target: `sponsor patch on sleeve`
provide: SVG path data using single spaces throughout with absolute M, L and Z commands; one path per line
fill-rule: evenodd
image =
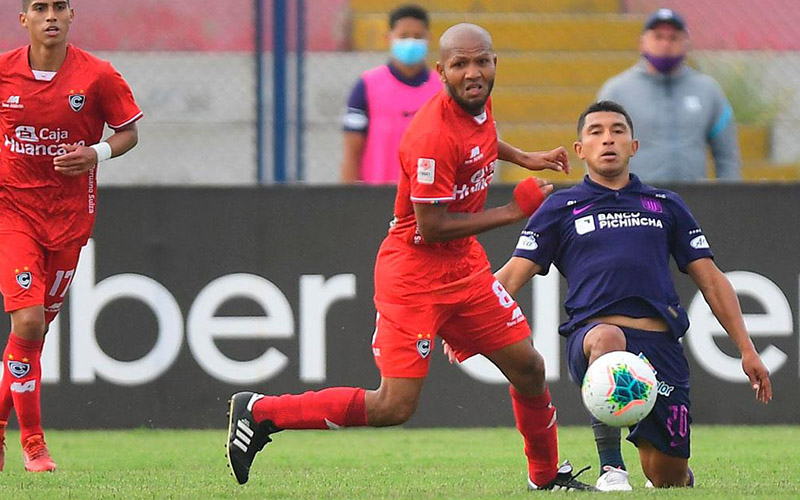
M 435 178 L 435 167 L 436 163 L 434 159 L 428 158 L 419 158 L 417 164 L 417 182 L 421 184 L 426 184 L 430 185 L 434 184 Z

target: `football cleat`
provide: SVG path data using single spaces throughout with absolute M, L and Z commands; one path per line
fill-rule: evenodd
M 5 438 L 4 436 L 0 436 L 0 471 L 3 471 L 4 467 L 5 459 L 5 448 L 6 450 Z
M 598 479 L 595 486 L 598 491 L 632 491 L 632 488 L 629 482 L 629 473 L 624 469 L 615 467 L 608 465 L 602 467 L 603 472 Z
M 51 457 L 48 450 L 42 435 L 32 435 L 23 443 L 23 460 L 26 471 L 31 472 L 51 472 L 56 470 L 56 464 Z
M 556 477 L 547 484 L 540 486 L 533 483 L 529 476 L 528 481 L 528 490 L 574 491 L 598 491 L 595 487 L 581 482 L 576 479 L 580 474 L 591 468 L 591 466 L 586 467 L 573 474 L 573 467 L 567 459 L 559 468 Z
M 233 475 L 239 484 L 244 484 L 248 481 L 250 468 L 257 453 L 268 443 L 272 441 L 269 435 L 281 431 L 269 421 L 257 423 L 252 414 L 253 404 L 265 396 L 251 392 L 241 392 L 233 395 L 230 400 L 228 431 L 228 437 L 226 445 L 228 464 Z

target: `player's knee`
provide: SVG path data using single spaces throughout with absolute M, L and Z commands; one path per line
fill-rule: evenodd
M 19 311 L 12 314 L 12 329 L 15 335 L 22 338 L 30 340 L 37 340 L 43 337 L 47 328 L 43 315 L 38 314 L 34 311 Z
M 609 352 L 616 351 L 625 350 L 626 346 L 626 341 L 624 333 L 618 326 L 607 324 L 601 324 L 594 327 L 586 336 L 584 343 L 584 350 L 588 357 L 592 361 L 598 357 Z
M 545 388 L 545 365 L 543 357 L 537 351 L 533 351 L 532 355 L 525 358 L 515 365 L 513 371 L 508 373 L 509 380 L 518 392 L 530 396 L 541 394 Z

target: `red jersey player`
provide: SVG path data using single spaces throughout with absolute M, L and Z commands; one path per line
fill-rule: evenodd
M 249 392 L 236 393 L 231 399 L 227 448 L 230 467 L 239 484 L 247 481 L 254 456 L 279 430 L 398 425 L 407 421 L 416 410 L 436 335 L 444 338 L 460 361 L 478 353 L 487 356 L 509 378 L 514 416 L 525 443 L 529 489 L 594 489 L 576 480 L 569 463 L 558 466 L 556 415 L 545 381 L 543 357 L 532 346 L 529 327 L 520 308 L 493 276 L 485 252 L 474 236 L 479 233 L 524 219 L 535 211 L 553 187 L 530 177 L 515 188 L 513 200 L 505 206 L 483 210 L 497 160 L 509 160 L 534 171 L 546 168 L 569 170 L 564 147 L 545 153 L 526 153 L 499 141 L 488 99 L 495 79 L 496 59 L 488 32 L 476 25 L 462 24 L 449 28 L 440 39 L 440 61 L 436 65 L 445 89 L 419 109 L 402 139 L 399 154 L 402 171 L 395 204 L 395 220 L 380 249 L 375 268 L 375 302 L 378 313 L 372 345 L 374 357 L 382 376 L 378 390 L 339 387 L 298 395 L 266 396 Z
M 6 311 L 10 313 L 12 329 L 3 356 L 2 382 L 0 386 L 0 471 L 4 465 L 5 429 L 11 410 L 15 407 L 20 427 L 25 469 L 32 472 L 52 471 L 56 468 L 43 439 L 40 404 L 41 374 L 40 357 L 47 328 L 58 312 L 75 271 L 81 247 L 86 243 L 94 223 L 97 202 L 96 167 L 98 163 L 126 152 L 136 145 L 138 137 L 135 123 L 142 115 L 127 84 L 111 65 L 67 43 L 67 37 L 74 15 L 68 0 L 23 0 L 19 21 L 29 32 L 31 44 L 0 55 L 0 132 L 3 142 L 0 151 L 0 273 L 0 286 Z M 105 123 L 115 131 L 109 138 L 101 141 Z

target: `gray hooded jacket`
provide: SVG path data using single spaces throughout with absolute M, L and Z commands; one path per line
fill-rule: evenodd
M 709 178 L 706 158 L 707 146 L 711 147 L 717 177 L 721 179 L 739 180 L 742 176 L 737 131 L 732 109 L 721 88 L 712 77 L 702 74 L 684 64 L 678 72 L 670 75 L 649 74 L 643 59 L 638 64 L 608 80 L 598 93 L 598 100 L 612 100 L 622 105 L 632 117 L 635 135 L 640 143 L 640 149 L 630 162 L 631 170 L 646 183 L 701 180 Z

